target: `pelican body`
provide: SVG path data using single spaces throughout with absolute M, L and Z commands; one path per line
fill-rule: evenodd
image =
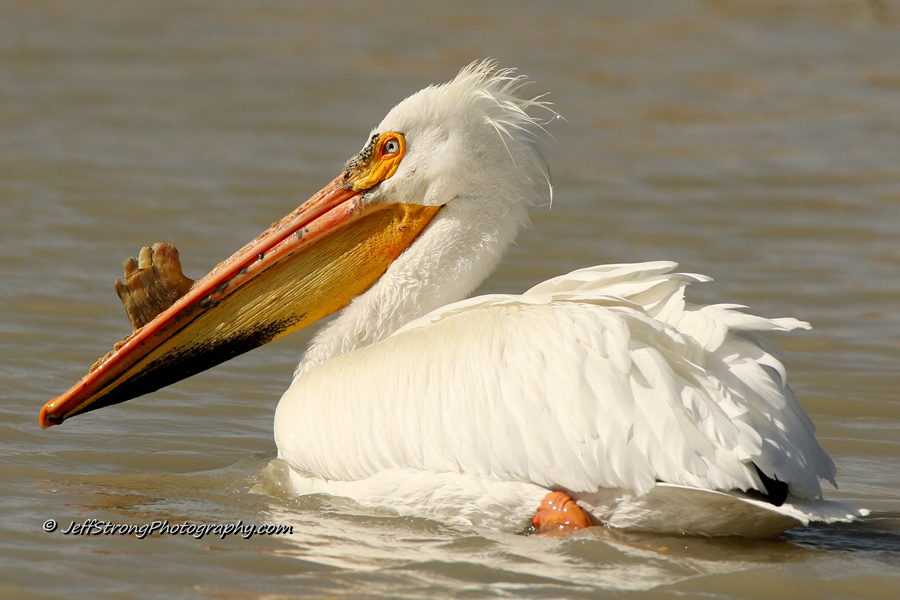
M 45 428 L 74 415 L 148 393 L 341 310 L 312 341 L 275 413 L 275 440 L 298 493 L 327 493 L 350 497 L 362 504 L 464 524 L 521 530 L 548 492 L 560 492 L 586 510 L 591 521 L 613 527 L 714 535 L 766 536 L 807 522 L 852 520 L 866 511 L 822 499 L 821 481 L 834 483 L 835 465 L 814 438 L 814 427 L 788 387 L 783 365 L 758 342 L 758 333 L 809 327 L 796 319 L 754 317 L 733 304 L 698 306 L 685 302 L 685 287 L 708 278 L 676 272 L 672 262 L 594 266 L 551 279 L 519 295 L 468 296 L 490 273 L 527 218 L 528 207 L 546 204 L 552 194 L 547 166 L 539 148 L 537 112 L 549 109 L 543 101 L 522 96 L 523 78 L 484 61 L 465 68 L 449 83 L 424 89 L 398 104 L 370 135 L 362 150 L 329 185 L 197 282 L 164 275 L 178 262 L 159 247 L 126 266 L 126 281 L 118 285 L 136 329 L 78 383 L 41 410 Z

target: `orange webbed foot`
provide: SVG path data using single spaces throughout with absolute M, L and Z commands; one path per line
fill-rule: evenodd
M 124 278 L 117 280 L 115 285 L 117 293 L 122 301 L 134 330 L 138 329 L 171 306 L 189 290 L 195 282 L 183 275 L 177 249 L 173 245 L 163 242 L 158 242 L 151 247 L 143 247 L 137 260 L 131 256 L 123 262 Z
M 563 492 L 550 492 L 543 499 L 532 520 L 533 527 L 537 533 L 546 535 L 555 536 L 565 535 L 574 531 L 588 527 L 592 524 L 587 514 L 573 499 Z

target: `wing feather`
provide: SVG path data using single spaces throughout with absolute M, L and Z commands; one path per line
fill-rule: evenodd
M 325 479 L 358 480 L 392 468 L 475 475 L 584 492 L 621 487 L 642 495 L 660 481 L 715 490 L 745 490 L 762 486 L 752 464 L 789 485 L 797 497 L 820 497 L 819 477 L 833 482 L 834 465 L 815 440 L 813 426 L 788 388 L 782 364 L 758 340 L 755 333 L 809 327 L 793 319 L 767 319 L 747 314 L 737 305 L 691 306 L 684 302 L 684 287 L 707 277 L 672 273 L 674 263 L 658 262 L 587 268 L 543 282 L 521 296 L 491 295 L 454 303 L 412 322 L 382 342 L 338 356 L 298 377 L 279 404 L 275 433 L 282 456 L 297 470 Z

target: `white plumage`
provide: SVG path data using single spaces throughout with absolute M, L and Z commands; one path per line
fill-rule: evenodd
M 527 217 L 526 208 L 549 201 L 549 177 L 533 135 L 537 123 L 527 112 L 544 104 L 518 98 L 523 80 L 484 62 L 464 69 L 452 83 L 423 90 L 395 107 L 375 131 L 403 132 L 409 149 L 395 175 L 365 194 L 365 202 L 394 202 L 444 206 L 427 228 L 375 284 L 318 334 L 277 409 L 275 433 L 281 457 L 289 464 L 298 491 L 343 494 L 369 505 L 386 505 L 402 513 L 428 515 L 451 521 L 515 528 L 524 525 L 548 489 L 564 489 L 600 519 L 614 526 L 714 534 L 767 535 L 810 520 L 847 520 L 865 512 L 821 500 L 820 479 L 834 483 L 835 466 L 814 438 L 814 427 L 787 386 L 783 365 L 757 342 L 756 333 L 808 327 L 795 319 L 767 319 L 746 314 L 735 305 L 693 306 L 684 302 L 685 287 L 706 277 L 673 273 L 673 262 L 596 266 L 546 281 L 521 295 L 492 295 L 463 300 L 492 269 Z M 788 501 L 780 508 L 744 492 L 767 489 L 756 470 L 789 485 Z

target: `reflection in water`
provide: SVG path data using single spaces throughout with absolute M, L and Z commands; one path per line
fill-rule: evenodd
M 299 2 L 285 0 L 117 2 L 9 2 L 0 21 L 0 426 L 0 597 L 256 598 L 261 597 L 594 597 L 613 594 L 646 597 L 897 597 L 899 547 L 900 447 L 898 266 L 900 262 L 900 145 L 897 122 L 900 9 L 895 1 L 771 2 L 684 1 L 532 3 L 467 0 L 441 3 Z M 461 528 L 369 511 L 338 498 L 289 496 L 272 473 L 272 412 L 307 339 L 302 333 L 166 391 L 42 432 L 35 423 L 39 406 L 66 388 L 130 329 L 112 286 L 124 258 L 161 239 L 179 247 L 187 276 L 199 276 L 321 187 L 365 140 L 368 128 L 404 95 L 453 75 L 464 63 L 489 56 L 524 70 L 565 119 L 549 124 L 554 140 L 547 149 L 555 189 L 553 209 L 542 208 L 480 293 L 521 292 L 538 281 L 593 263 L 677 259 L 684 270 L 713 275 L 716 283 L 695 290 L 698 302 L 738 301 L 758 312 L 810 320 L 812 332 L 772 339 L 784 351 L 792 386 L 818 427 L 818 437 L 838 464 L 840 489 L 825 491 L 830 498 L 875 509 L 872 516 L 848 526 L 801 528 L 770 541 L 712 540 L 626 535 L 598 529 L 561 541 Z M 283 538 L 69 537 L 40 528 L 48 517 L 63 523 L 93 518 L 134 524 L 153 519 L 295 523 L 295 534 Z
M 139 542 L 124 536 L 102 542 L 88 539 L 86 548 L 115 551 L 120 560 L 140 559 L 150 550 L 156 563 L 166 568 L 171 582 L 192 580 L 198 564 L 241 564 L 241 571 L 201 586 L 210 593 L 238 585 L 242 572 L 269 573 L 303 585 L 306 592 L 352 596 L 431 597 L 452 590 L 456 593 L 536 594 L 541 597 L 591 597 L 608 590 L 699 592 L 716 581 L 735 579 L 737 585 L 763 585 L 753 581 L 762 574 L 799 590 L 823 568 L 841 578 L 897 566 L 900 546 L 896 515 L 882 514 L 849 525 L 800 528 L 775 539 L 707 538 L 627 533 L 599 527 L 584 530 L 566 539 L 531 536 L 493 530 L 451 526 L 427 519 L 395 516 L 388 511 L 364 508 L 349 499 L 320 495 L 296 497 L 290 487 L 286 464 L 276 458 L 249 458 L 222 469 L 155 476 L 143 472 L 71 476 L 64 480 L 42 482 L 42 492 L 53 495 L 56 507 L 70 498 L 79 500 L 67 516 L 77 523 L 94 517 L 108 522 L 139 524 L 163 519 L 173 523 L 242 523 L 291 525 L 293 533 L 272 538 L 257 535 L 250 539 L 156 535 Z M 187 563 L 176 553 L 158 554 L 160 543 L 193 556 Z M 91 561 L 90 552 L 81 560 Z
M 289 545 L 277 553 L 333 568 L 355 571 L 388 571 L 417 580 L 454 579 L 454 586 L 490 582 L 498 586 L 541 585 L 559 592 L 595 589 L 647 590 L 699 577 L 724 574 L 809 560 L 811 551 L 782 539 L 707 538 L 626 533 L 599 527 L 584 530 L 564 540 L 486 530 L 450 527 L 425 519 L 392 516 L 389 512 L 363 508 L 349 499 L 320 495 L 293 497 L 284 462 L 274 459 L 253 491 L 278 498 L 266 510 L 274 522 L 293 524 L 295 534 L 281 538 Z

